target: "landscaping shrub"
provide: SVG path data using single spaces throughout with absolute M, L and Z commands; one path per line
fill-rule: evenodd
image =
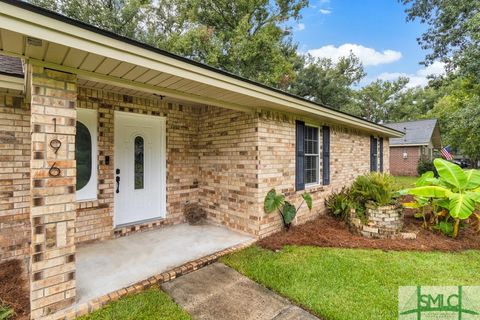
M 360 205 L 364 206 L 368 203 L 371 203 L 375 205 L 380 206 L 392 204 L 395 187 L 395 182 L 393 176 L 385 173 L 378 173 L 374 172 L 369 174 L 357 177 L 352 186 L 351 191 L 352 199 Z
M 460 166 L 445 160 L 439 158 L 434 160 L 434 164 L 439 176 L 435 179 L 433 171 L 429 171 L 425 173 L 417 180 L 415 188 L 404 190 L 400 193 L 414 195 L 415 202 L 403 204 L 407 207 L 419 209 L 417 215 L 424 219 L 424 228 L 436 229 L 445 234 L 450 235 L 455 239 L 458 235 L 461 223 L 475 217 L 480 223 L 480 170 L 463 170 Z
M 295 216 L 304 203 L 306 203 L 309 210 L 311 210 L 313 203 L 310 193 L 305 192 L 301 195 L 303 199 L 301 203 L 297 208 L 292 204 L 285 200 L 285 196 L 282 194 L 277 194 L 275 189 L 271 189 L 267 194 L 264 201 L 264 211 L 269 214 L 275 211 L 279 212 L 282 218 L 283 224 L 286 230 L 288 231 Z
M 8 320 L 12 318 L 14 314 L 14 310 L 5 304 L 2 304 L 2 302 L 0 302 L 0 320 Z
M 199 204 L 195 203 L 190 203 L 192 204 L 187 204 L 184 209 L 184 215 L 187 221 L 190 225 L 196 225 L 204 223 L 207 217 L 207 213 L 206 212 Z
M 336 193 L 333 193 L 325 199 L 325 204 L 328 213 L 332 216 L 337 218 L 348 219 L 350 211 L 353 206 L 351 199 L 350 189 L 345 187 L 340 191 Z
M 436 176 L 438 176 L 438 172 L 437 174 L 433 161 L 434 160 L 432 160 L 422 157 L 419 161 L 417 167 L 417 172 L 419 176 L 420 176 L 425 173 L 430 171 L 435 173 L 433 174 Z

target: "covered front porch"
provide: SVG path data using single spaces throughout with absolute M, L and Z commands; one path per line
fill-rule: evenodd
M 251 243 L 254 239 L 247 235 L 238 233 L 223 227 L 210 224 L 196 225 L 181 224 L 134 234 L 126 237 L 78 246 L 76 254 L 76 282 L 77 306 L 92 304 L 92 302 L 120 290 L 131 286 L 175 268 L 230 248 Z

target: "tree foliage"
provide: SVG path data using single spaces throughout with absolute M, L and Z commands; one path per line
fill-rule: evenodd
M 292 93 L 314 101 L 320 103 L 328 105 L 338 109 L 343 107 L 350 103 L 351 97 L 353 92 L 352 85 L 357 84 L 366 75 L 364 71 L 363 66 L 358 58 L 351 53 L 349 56 L 340 58 L 337 63 L 333 63 L 331 59 L 321 58 L 315 58 L 309 55 L 300 57 L 301 61 L 297 69 L 296 77 L 289 89 Z
M 392 120 L 391 114 L 398 105 L 398 101 L 403 95 L 402 90 L 404 90 L 409 80 L 408 78 L 401 77 L 394 81 L 385 81 L 379 79 L 367 85 L 354 93 L 354 101 L 346 108 L 344 110 L 374 122 L 380 122 Z
M 480 85 L 472 78 L 457 78 L 444 84 L 444 86 L 438 89 L 444 93 L 436 102 L 433 108 L 428 112 L 428 117 L 434 117 L 439 119 L 444 143 L 450 145 L 459 152 L 467 156 L 472 160 L 474 165 L 480 160 L 480 118 L 479 114 L 480 100 Z
M 410 21 L 417 19 L 428 25 L 428 29 L 418 40 L 424 49 L 428 49 L 430 53 L 426 56 L 425 63 L 430 64 L 437 60 L 441 60 L 447 62 L 451 71 L 457 71 L 466 76 L 473 76 L 480 80 L 480 0 L 402 0 L 403 4 L 407 6 L 406 12 Z
M 124 36 L 137 39 L 142 38 L 143 34 L 142 26 L 144 25 L 152 9 L 152 4 L 150 0 L 30 0 L 31 3 L 65 15 L 72 18 Z

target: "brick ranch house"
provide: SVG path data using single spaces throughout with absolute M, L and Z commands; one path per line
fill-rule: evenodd
M 291 201 L 298 203 L 300 193 L 307 189 L 314 197 L 314 209 L 310 212 L 305 208 L 298 214 L 297 224 L 313 219 L 323 212 L 325 196 L 351 182 L 356 176 L 372 171 L 389 171 L 389 139 L 402 137 L 401 132 L 341 112 L 102 30 L 19 1 L 1 0 L 0 5 L 0 44 L 2 72 L 0 76 L 0 260 L 21 259 L 25 262 L 30 289 L 32 319 L 49 316 L 74 304 L 76 299 L 76 247 L 95 241 L 103 241 L 136 232 L 184 222 L 183 210 L 186 203 L 198 203 L 207 211 L 209 222 L 260 238 L 282 229 L 278 214 L 266 215 L 263 210 L 263 198 L 272 187 L 285 193 Z
M 390 173 L 394 175 L 405 176 L 416 176 L 418 163 L 422 159 L 433 160 L 435 152 L 439 151 L 441 147 L 441 140 L 439 124 L 436 119 L 423 120 L 385 124 L 386 126 L 405 133 L 403 137 L 390 139 L 390 156 L 389 160 L 390 166 Z

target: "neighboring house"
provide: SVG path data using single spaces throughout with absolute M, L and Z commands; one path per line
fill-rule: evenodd
M 75 245 L 123 236 L 135 232 L 183 222 L 183 208 L 188 203 L 199 203 L 207 212 L 211 222 L 260 238 L 282 229 L 278 214 L 265 215 L 262 200 L 271 188 L 287 194 L 288 199 L 298 204 L 304 191 L 311 192 L 315 206 L 310 213 L 304 206 L 295 223 L 302 223 L 324 212 L 324 199 L 330 193 L 353 181 L 356 176 L 373 171 L 389 171 L 389 138 L 401 138 L 402 132 L 358 118 L 283 92 L 99 29 L 19 1 L 3 0 L 0 4 L 0 53 L 21 59 L 1 58 L 3 73 L 0 77 L 0 184 L 0 259 L 21 258 L 28 262 L 32 317 L 39 318 L 63 309 L 75 302 Z
M 395 123 L 386 124 L 386 126 L 405 133 L 403 137 L 390 139 L 390 171 L 392 175 L 409 176 L 413 176 L 417 175 L 417 167 L 419 160 L 423 158 L 432 160 L 435 152 L 441 148 L 441 141 L 439 125 L 437 119 L 429 119 L 423 120 Z

